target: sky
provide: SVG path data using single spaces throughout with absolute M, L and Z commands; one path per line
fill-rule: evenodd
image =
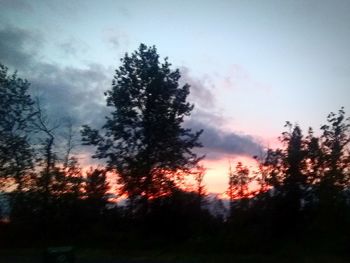
M 350 113 L 350 1 L 298 0 L 195 1 L 115 0 L 85 1 L 33 0 L 0 0 L 0 62 L 31 82 L 32 93 L 43 101 L 50 117 L 54 119 L 71 118 L 77 128 L 86 123 L 99 129 L 104 122 L 107 112 L 103 92 L 110 89 L 114 71 L 120 64 L 120 60 L 126 52 L 131 53 L 142 43 L 156 46 L 161 58 L 168 57 L 174 68 L 179 68 L 182 76 L 181 83 L 191 84 L 191 93 L 189 99 L 195 106 L 192 116 L 184 125 L 195 130 L 205 129 L 201 139 L 204 146 L 199 152 L 207 155 L 204 164 L 207 168 L 205 180 L 209 192 L 224 192 L 227 186 L 228 163 L 243 159 L 249 163 L 249 157 L 260 154 L 265 147 L 274 147 L 286 121 L 299 124 L 305 132 L 310 125 L 317 130 L 325 122 L 327 114 L 339 110 L 342 105 Z M 80 152 L 82 164 L 91 162 L 86 152 Z

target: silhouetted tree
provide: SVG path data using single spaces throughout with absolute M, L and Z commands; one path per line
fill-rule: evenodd
M 8 68 L 0 64 L 0 179 L 6 179 L 11 178 L 15 183 L 16 191 L 21 192 L 25 186 L 25 180 L 28 179 L 28 173 L 33 167 L 33 150 L 30 144 L 30 135 L 32 130 L 30 125 L 36 113 L 33 107 L 33 103 L 28 90 L 30 85 L 29 82 L 18 77 L 15 73 L 11 75 L 8 74 Z
M 248 167 L 243 165 L 242 162 L 238 162 L 234 170 L 232 170 L 230 165 L 229 172 L 229 184 L 227 192 L 230 202 L 230 215 L 233 216 L 235 208 L 245 208 L 247 199 L 250 196 L 249 185 L 252 181 Z
M 110 186 L 107 180 L 106 174 L 106 170 L 102 169 L 94 169 L 90 168 L 90 170 L 87 174 L 84 188 L 85 192 L 86 201 L 90 209 L 95 216 L 98 216 L 105 208 L 108 201 L 108 191 L 110 190 Z
M 264 159 L 259 160 L 259 159 L 256 158 L 256 159 L 258 163 L 258 167 L 257 171 L 254 172 L 255 174 L 256 181 L 260 187 L 258 191 L 256 191 L 256 193 L 261 194 L 265 193 L 269 190 L 270 186 L 268 182 L 269 172 L 269 167 L 265 166 L 263 162 L 264 162 Z
M 316 147 L 316 138 L 313 146 L 311 153 L 317 153 L 316 157 L 310 158 L 312 161 L 312 171 L 315 179 L 313 187 L 314 191 L 314 199 L 313 206 L 315 213 L 313 226 L 317 234 L 329 236 L 331 238 L 338 241 L 341 236 L 348 234 L 350 230 L 347 226 L 350 219 L 349 195 L 350 177 L 350 154 L 349 150 L 350 140 L 350 119 L 345 117 L 345 112 L 342 107 L 337 114 L 331 112 L 327 118 L 327 123 L 321 127 L 322 135 L 317 140 L 318 144 Z
M 62 191 L 61 198 L 64 198 L 67 203 L 67 206 L 72 208 L 76 207 L 80 205 L 81 200 L 84 196 L 84 180 L 82 170 L 76 157 L 72 155 L 75 146 L 73 126 L 71 121 L 68 121 L 67 126 L 67 132 L 64 137 L 66 141 L 65 146 L 65 150 L 62 163 L 60 168 L 61 172 L 64 176 L 60 178 L 56 178 L 56 184 L 61 185 Z
M 56 165 L 57 160 L 57 156 L 54 150 L 55 142 L 56 137 L 54 131 L 61 125 L 57 124 L 51 124 L 50 120 L 42 108 L 38 99 L 36 103 L 36 108 L 38 113 L 37 117 L 34 123 L 37 131 L 40 135 L 39 139 L 40 141 L 38 145 L 40 148 L 38 149 L 39 155 L 39 160 L 38 165 L 42 166 L 43 169 L 38 177 L 38 189 L 43 195 L 47 202 L 50 197 L 51 191 L 51 185 L 53 181 L 55 175 L 60 176 L 59 170 Z
M 65 188 L 65 192 L 71 195 L 76 199 L 81 198 L 83 195 L 83 185 L 84 179 L 82 173 L 81 168 L 76 157 L 72 156 L 68 161 L 68 162 L 67 166 L 62 169 L 62 171 L 64 174 L 67 182 Z
M 281 234 L 295 231 L 295 227 L 302 225 L 303 212 L 309 189 L 307 184 L 309 180 L 308 178 L 306 158 L 307 156 L 307 148 L 305 139 L 299 126 L 287 122 L 285 126 L 289 130 L 283 133 L 280 139 L 283 144 L 284 148 L 273 150 L 269 149 L 264 163 L 265 168 L 264 171 L 267 172 L 267 181 L 272 188 L 269 194 L 261 195 L 265 200 L 266 209 L 272 214 L 266 216 L 273 216 L 272 220 L 274 225 L 274 231 Z
M 283 157 L 283 168 L 285 171 L 285 176 L 283 179 L 283 189 L 285 196 L 287 205 L 289 212 L 293 215 L 297 214 L 300 209 L 302 209 L 302 202 L 304 201 L 307 177 L 308 176 L 305 172 L 305 157 L 306 153 L 304 149 L 304 141 L 302 133 L 300 128 L 297 124 L 294 128 L 289 122 L 286 126 L 290 128 L 291 132 L 283 132 L 282 142 L 286 144 L 287 148 L 285 153 Z
M 350 159 L 349 154 L 350 132 L 350 118 L 345 118 L 345 112 L 343 108 L 339 110 L 338 114 L 330 113 L 327 118 L 328 124 L 321 126 L 323 133 L 320 139 L 323 161 L 324 173 L 320 180 L 320 188 L 326 187 L 325 192 L 328 192 L 328 197 L 334 196 L 333 191 L 339 192 L 349 187 L 350 180 L 349 175 Z
M 27 217 L 21 216 L 27 214 L 35 208 L 31 201 L 31 197 L 28 193 L 32 187 L 34 171 L 34 148 L 31 144 L 31 139 L 33 135 L 32 123 L 37 113 L 34 108 L 34 104 L 29 92 L 30 85 L 29 82 L 18 77 L 16 73 L 9 75 L 8 68 L 0 64 L 0 192 L 5 191 L 9 202 L 11 222 L 20 221 L 26 223 Z
M 155 47 L 149 47 L 143 44 L 130 57 L 127 53 L 121 60 L 122 64 L 116 71 L 111 90 L 106 92 L 108 106 L 114 109 L 103 128 L 106 132 L 101 136 L 98 131 L 85 126 L 82 132 L 84 144 L 97 146 L 95 158 L 107 158 L 108 167 L 118 173 L 123 192 L 127 194 L 130 200 L 134 201 L 141 198 L 146 206 L 149 199 L 169 192 L 177 185 L 177 181 L 187 174 L 198 163 L 199 159 L 192 149 L 201 146 L 198 139 L 202 131 L 194 133 L 189 129 L 184 129 L 181 125 L 185 117 L 190 115 L 193 107 L 187 100 L 189 92 L 189 85 L 179 86 L 178 82 L 180 77 L 179 70 L 171 70 L 167 57 L 162 64 L 159 60 L 159 56 Z

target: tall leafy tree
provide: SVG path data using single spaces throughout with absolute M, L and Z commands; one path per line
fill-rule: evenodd
M 281 148 L 268 150 L 262 167 L 260 167 L 264 178 L 264 183 L 267 182 L 272 189 L 260 196 L 258 204 L 264 208 L 264 217 L 269 219 L 270 223 L 269 227 L 274 235 L 281 235 L 293 233 L 298 228 L 303 225 L 305 217 L 305 203 L 309 196 L 308 182 L 310 182 L 307 170 L 308 142 L 303 135 L 300 127 L 287 122 L 285 126 L 288 130 L 283 132 L 281 137 L 279 138 L 284 147 Z M 310 137 L 309 141 L 314 139 Z
M 294 205 L 300 208 L 301 196 L 307 181 L 306 168 L 305 159 L 306 161 L 307 152 L 305 149 L 305 141 L 300 128 L 298 125 L 293 126 L 290 122 L 287 122 L 285 126 L 289 130 L 282 133 L 281 141 L 284 145 L 284 149 L 268 150 L 265 162 L 265 166 L 269 167 L 268 182 L 275 190 L 276 194 L 280 194 L 285 197 L 291 198 L 290 202 L 295 203 Z
M 317 194 L 318 199 L 323 210 L 329 211 L 331 207 L 336 208 L 336 206 L 347 199 L 346 195 L 349 191 L 350 177 L 350 147 L 349 149 L 350 141 L 350 118 L 346 118 L 344 109 L 342 107 L 337 114 L 332 112 L 327 116 L 327 123 L 321 127 L 322 132 L 323 132 L 319 139 L 319 145 L 320 157 L 319 155 L 320 170 L 317 182 L 318 189 Z
M 25 179 L 28 172 L 33 166 L 33 152 L 30 143 L 30 133 L 31 129 L 30 124 L 36 113 L 33 107 L 33 102 L 28 91 L 30 85 L 27 81 L 20 78 L 15 73 L 11 75 L 8 72 L 8 68 L 0 64 L 0 178 L 4 179 L 13 178 L 16 185 L 16 190 L 21 191 L 25 186 Z
M 111 115 L 107 117 L 107 121 L 103 127 L 104 132 L 102 136 L 98 131 L 85 126 L 82 132 L 84 144 L 98 146 L 94 157 L 101 158 L 107 158 L 108 166 L 119 174 L 123 192 L 127 194 L 131 200 L 140 198 L 146 200 L 167 193 L 176 186 L 179 180 L 194 167 L 196 166 L 200 158 L 193 152 L 193 148 L 202 146 L 198 140 L 202 131 L 194 132 L 181 126 L 185 117 L 190 115 L 194 106 L 187 101 L 190 85 L 179 86 L 180 73 L 178 69 L 172 70 L 167 58 L 161 63 L 155 46 L 148 47 L 142 43 L 138 50 L 131 54 L 127 54 L 121 59 L 122 65 L 116 70 L 111 90 L 106 92 L 107 100 L 107 106 L 113 108 Z
M 349 174 L 350 161 L 349 154 L 350 132 L 350 118 L 346 118 L 344 109 L 342 107 L 337 114 L 333 113 L 333 112 L 328 115 L 327 120 L 328 124 L 322 126 L 321 129 L 323 133 L 321 137 L 321 145 L 325 170 L 323 179 L 321 177 L 321 184 L 324 184 L 338 188 L 341 190 L 348 187 L 350 181 Z
M 286 146 L 286 150 L 283 157 L 283 167 L 285 175 L 283 182 L 283 193 L 290 213 L 296 214 L 302 207 L 302 203 L 305 197 L 305 188 L 308 175 L 304 173 L 305 169 L 305 160 L 306 152 L 304 149 L 304 138 L 301 130 L 298 125 L 293 126 L 289 123 L 285 124 L 292 132 L 283 132 L 282 142 L 284 142 Z

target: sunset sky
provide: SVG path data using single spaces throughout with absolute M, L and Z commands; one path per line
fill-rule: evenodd
M 182 74 L 182 83 L 188 82 L 191 86 L 190 100 L 196 105 L 191 119 L 186 120 L 185 126 L 197 129 L 204 129 L 202 140 L 204 147 L 200 152 L 208 155 L 204 163 L 208 169 L 206 180 L 208 192 L 223 192 L 227 186 L 228 161 L 247 158 L 260 153 L 262 148 L 276 146 L 276 138 L 282 132 L 285 121 L 299 123 L 305 132 L 309 125 L 317 129 L 325 122 L 327 114 L 344 106 L 346 112 L 350 113 L 350 1 L 293 0 L 197 1 L 154 1 L 150 0 L 106 1 L 96 1 L 0 0 L 0 62 L 31 82 L 33 95 L 39 96 L 45 104 L 51 119 L 72 118 L 76 127 L 86 123 L 98 129 L 104 122 L 107 113 L 103 92 L 110 89 L 114 71 L 120 64 L 120 58 L 127 52 L 131 53 L 142 43 L 156 46 L 161 57 L 168 57 L 174 68 L 179 68 Z M 88 154 L 82 154 L 79 148 L 82 163 L 89 163 Z

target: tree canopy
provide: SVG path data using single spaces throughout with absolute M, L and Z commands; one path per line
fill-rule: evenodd
M 16 188 L 22 188 L 23 177 L 28 170 L 33 166 L 33 152 L 29 140 L 30 124 L 36 114 L 33 107 L 33 102 L 28 92 L 28 89 L 30 85 L 27 81 L 17 77 L 16 73 L 10 75 L 8 72 L 8 68 L 0 64 L 0 178 L 13 178 L 17 184 Z
M 198 140 L 202 131 L 193 132 L 181 126 L 185 117 L 190 115 L 194 106 L 187 101 L 190 85 L 179 86 L 180 73 L 178 69 L 172 70 L 167 58 L 161 62 L 155 46 L 148 47 L 142 43 L 138 50 L 131 54 L 126 54 L 121 60 L 122 64 L 115 72 L 111 90 L 108 90 L 105 94 L 107 98 L 107 106 L 112 108 L 113 110 L 102 129 L 104 134 L 85 125 L 82 134 L 84 144 L 97 146 L 95 158 L 107 158 L 108 168 L 117 172 L 120 178 L 119 182 L 122 186 L 122 191 L 132 198 L 141 197 L 147 199 L 167 193 L 177 186 L 180 179 L 198 164 L 200 158 L 194 153 L 193 148 L 202 146 Z

